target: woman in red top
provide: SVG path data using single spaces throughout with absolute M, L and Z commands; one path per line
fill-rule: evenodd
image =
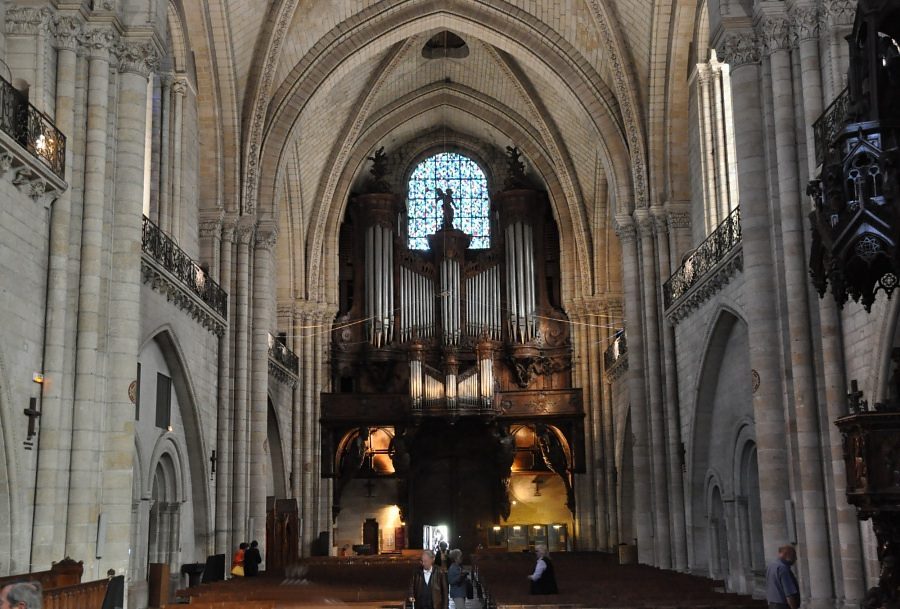
M 244 562 L 245 552 L 248 547 L 248 543 L 241 543 L 238 550 L 235 553 L 232 560 L 231 575 L 243 577 L 244 575 Z

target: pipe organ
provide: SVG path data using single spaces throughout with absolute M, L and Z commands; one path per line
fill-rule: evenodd
M 515 188 L 494 194 L 491 203 L 489 248 L 470 249 L 472 238 L 454 220 L 452 189 L 434 199 L 444 209 L 444 221 L 426 237 L 428 249 L 411 249 L 403 228 L 407 211 L 400 196 L 382 192 L 360 194 L 351 199 L 340 237 L 340 313 L 333 336 L 333 386 L 349 394 L 388 393 L 400 396 L 411 412 L 430 415 L 492 413 L 500 407 L 498 395 L 506 391 L 559 389 L 571 386 L 571 364 L 568 323 L 559 301 L 559 248 L 546 248 L 544 243 L 559 243 L 547 195 L 534 189 Z M 414 242 L 421 247 L 423 238 Z
M 397 478 L 395 502 L 413 532 L 428 523 L 447 518 L 459 533 L 462 547 L 474 548 L 490 525 L 510 516 L 509 484 L 516 451 L 511 428 L 551 426 L 568 447 L 554 466 L 570 487 L 575 474 L 585 472 L 584 415 L 581 389 L 573 387 L 569 323 L 561 305 L 559 237 L 547 195 L 530 187 L 523 175 L 518 151 L 510 147 L 506 189 L 485 200 L 484 183 L 466 185 L 461 169 L 455 179 L 448 164 L 441 167 L 441 184 L 410 181 L 408 198 L 390 193 L 384 150 L 376 151 L 367 192 L 351 197 L 339 234 L 338 314 L 331 338 L 331 391 L 322 394 L 322 476 L 340 479 L 350 440 L 378 427 L 391 436 L 388 452 L 394 472 L 360 470 L 356 476 Z M 467 491 L 473 498 L 457 516 L 447 512 L 443 500 L 438 507 L 428 484 L 457 474 L 456 464 L 473 463 Z M 334 484 L 334 507 L 339 510 L 343 484 Z M 464 196 L 454 201 L 454 191 Z

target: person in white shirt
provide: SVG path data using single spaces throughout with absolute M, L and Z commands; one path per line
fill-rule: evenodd
M 530 581 L 530 590 L 531 594 L 554 594 L 558 593 L 558 589 L 555 577 L 553 566 L 546 546 L 538 544 L 535 548 L 537 558 L 534 572 L 527 577 Z
M 423 550 L 421 557 L 421 567 L 415 571 L 409 589 L 409 598 L 415 605 L 415 609 L 449 609 L 448 587 L 446 573 L 439 568 L 434 567 L 434 553 L 429 550 Z

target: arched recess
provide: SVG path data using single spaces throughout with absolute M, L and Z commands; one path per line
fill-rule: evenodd
M 211 552 L 214 539 L 211 527 L 211 507 L 207 482 L 209 475 L 207 466 L 209 453 L 203 433 L 199 403 L 181 347 L 173 330 L 167 325 L 155 330 L 142 346 L 140 353 L 153 341 L 160 351 L 171 376 L 172 387 L 177 399 L 182 426 L 184 446 L 174 445 L 175 455 L 183 451 L 180 460 L 184 471 L 189 473 L 189 488 L 184 489 L 185 498 L 189 498 L 192 503 L 192 525 L 195 551 L 202 557 Z M 155 467 L 153 458 L 149 466 Z
M 722 308 L 719 312 L 709 332 L 697 379 L 696 398 L 691 418 L 692 426 L 687 483 L 688 524 L 690 548 L 689 565 L 692 570 L 726 574 L 736 569 L 734 565 L 724 566 L 715 562 L 720 556 L 710 552 L 721 540 L 712 538 L 710 524 L 712 501 L 710 477 L 715 477 L 720 498 L 733 497 L 735 493 L 734 465 L 737 432 L 744 422 L 753 420 L 751 379 L 749 357 L 749 340 L 746 322 L 734 311 Z M 722 518 L 733 519 L 733 512 L 726 512 L 723 505 Z M 736 530 L 734 523 L 723 524 L 725 531 Z
M 751 590 L 755 587 L 754 578 L 765 571 L 765 559 L 763 545 L 759 477 L 756 442 L 751 437 L 749 426 L 744 426 L 741 431 L 736 444 L 735 462 L 736 516 L 738 531 L 737 542 L 739 547 L 742 587 L 746 590 Z
M 336 250 L 339 232 L 351 186 L 372 149 L 400 125 L 411 118 L 446 106 L 465 113 L 477 121 L 491 124 L 519 146 L 547 187 L 555 218 L 561 234 L 563 294 L 578 295 L 584 286 L 584 276 L 590 277 L 591 261 L 587 253 L 576 248 L 572 238 L 566 239 L 566 235 L 575 235 L 575 230 L 569 221 L 568 206 L 554 168 L 536 133 L 528 127 L 526 122 L 509 109 L 495 107 L 477 93 L 461 87 L 439 84 L 406 99 L 399 101 L 374 117 L 362 134 L 342 173 L 332 204 L 323 209 L 326 220 L 313 222 L 318 232 L 311 235 L 309 260 L 322 260 L 325 272 L 318 272 L 312 261 L 308 276 L 321 282 L 313 291 L 323 295 L 323 300 L 334 302 L 337 297 L 333 283 L 325 279 L 336 276 L 335 257 L 324 254 Z
M 714 579 L 725 580 L 729 574 L 729 557 L 728 526 L 726 518 L 725 506 L 722 495 L 721 485 L 715 476 L 709 476 L 707 483 L 707 493 L 706 508 L 707 520 L 706 524 L 709 561 L 709 576 Z
M 267 441 L 270 458 L 270 466 L 269 479 L 267 483 L 267 495 L 279 499 L 287 498 L 287 490 L 286 469 L 282 439 L 278 417 L 271 398 L 269 397 L 267 411 Z
M 150 498 L 151 504 L 149 516 L 147 553 L 147 563 L 167 563 L 171 569 L 178 569 L 180 537 L 182 530 L 182 497 L 179 486 L 179 473 L 182 466 L 178 461 L 177 454 L 172 450 L 165 450 L 155 462 L 150 480 Z

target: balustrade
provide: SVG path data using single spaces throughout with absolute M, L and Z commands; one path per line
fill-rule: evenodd
M 50 118 L 28 102 L 27 97 L 4 79 L 0 77 L 0 129 L 8 135 L 32 155 L 46 164 L 56 176 L 64 179 L 65 169 L 65 154 L 66 138 L 56 127 Z
M 664 284 L 664 308 L 668 309 L 694 286 L 701 282 L 708 273 L 727 257 L 741 241 L 741 225 L 739 208 L 735 208 L 729 215 L 685 260 L 681 266 Z
M 816 121 L 813 125 L 815 144 L 816 165 L 821 165 L 825 159 L 827 149 L 835 140 L 837 135 L 844 127 L 846 123 L 850 106 L 850 100 L 849 89 L 845 88 Z
M 299 374 L 299 357 L 281 341 L 270 333 L 268 336 L 268 357 L 275 362 L 295 375 Z
M 162 268 L 173 276 L 194 295 L 220 315 L 223 319 L 227 319 L 227 312 L 228 296 L 220 286 L 209 276 L 208 272 L 183 251 L 178 245 L 145 215 L 142 226 L 142 251 L 158 263 Z

